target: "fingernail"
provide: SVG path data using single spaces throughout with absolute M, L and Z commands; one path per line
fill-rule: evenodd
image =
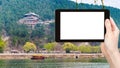
M 110 20 L 108 19 L 106 19 L 105 23 L 108 24 L 109 24 Z
M 106 22 L 110 21 L 108 20 L 110 19 L 106 19 Z

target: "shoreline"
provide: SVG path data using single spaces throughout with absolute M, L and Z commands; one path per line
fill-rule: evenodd
M 95 53 L 89 54 L 83 53 L 79 54 L 69 53 L 70 54 L 62 53 L 46 53 L 48 54 L 42 53 L 1 53 L 0 55 L 0 59 L 29 59 L 33 58 L 31 57 L 35 55 L 38 56 L 44 56 L 46 58 L 56 58 L 54 59 L 59 58 L 63 59 L 63 58 L 67 59 L 72 58 L 70 59 L 75 59 L 88 58 L 104 58 L 104 55 L 101 53 Z

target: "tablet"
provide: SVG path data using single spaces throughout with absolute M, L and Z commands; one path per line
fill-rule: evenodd
M 100 42 L 98 41 L 102 42 L 104 41 L 105 31 L 105 19 L 109 19 L 109 10 L 105 9 L 85 9 L 81 10 L 71 9 L 59 9 L 55 11 L 55 37 L 56 42 L 78 42 L 80 41 L 87 42 L 91 41 L 89 42 Z

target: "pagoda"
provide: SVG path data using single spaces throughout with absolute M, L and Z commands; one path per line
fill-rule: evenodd
M 36 14 L 32 12 L 28 12 L 30 13 L 25 14 L 22 19 L 19 20 L 19 23 L 27 25 L 29 29 L 34 29 L 35 25 L 39 23 L 40 20 L 38 19 L 40 18 L 39 15 Z

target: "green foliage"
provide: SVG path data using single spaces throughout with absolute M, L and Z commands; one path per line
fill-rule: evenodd
M 78 45 L 78 50 L 82 53 L 100 53 L 101 51 L 100 50 L 100 46 L 96 46 L 84 45 L 80 45 L 79 47 Z
M 0 36 L 2 33 L 3 25 L 4 24 L 0 23 Z
M 46 40 L 49 42 L 54 42 L 55 40 L 55 23 L 50 23 L 48 26 L 49 32 L 47 32 L 47 36 L 45 36 L 49 39 Z
M 78 48 L 78 50 L 82 53 L 91 53 L 92 51 L 91 50 L 92 46 L 88 45 L 80 45 Z
M 101 51 L 100 46 L 92 46 L 92 52 L 95 53 L 100 53 Z
M 23 49 L 27 52 L 34 51 L 35 53 L 36 49 L 37 49 L 35 44 L 30 42 L 26 42 L 26 43 L 23 47 Z
M 45 33 L 43 32 L 45 32 L 44 25 L 42 24 L 38 24 L 34 27 L 36 28 L 32 31 L 31 37 L 33 38 L 37 38 L 35 37 L 39 38 L 43 38 Z
M 0 38 L 0 52 L 1 54 L 4 50 L 6 46 L 6 42 L 2 40 L 1 36 Z
M 44 45 L 44 48 L 48 50 L 49 51 L 53 51 L 54 50 L 57 43 L 55 42 L 51 42 L 53 43 L 48 43 Z
M 34 0 L 36 1 L 32 0 L 1 0 L 0 3 L 0 36 L 3 28 L 6 30 L 8 36 L 9 35 L 11 37 L 12 45 L 18 46 L 16 45 L 22 45 L 26 42 L 31 40 L 35 42 L 36 43 L 41 44 L 39 40 L 43 40 L 45 42 L 51 42 L 55 41 L 55 34 L 54 36 L 55 32 L 54 33 L 55 29 L 55 23 L 50 24 L 48 28 L 49 30 L 50 31 L 43 30 L 47 27 L 43 27 L 42 24 L 40 27 L 36 27 L 35 30 L 34 29 L 30 35 L 28 32 L 28 31 L 25 26 L 21 25 L 19 25 L 17 24 L 18 20 L 22 18 L 24 14 L 25 14 L 31 11 L 32 12 L 33 12 L 39 15 L 40 17 L 40 19 L 44 20 L 42 21 L 48 20 L 56 18 L 55 17 L 54 11 L 57 9 L 76 9 L 76 3 L 73 2 L 69 0 Z M 105 6 L 105 8 L 110 10 L 110 14 L 113 18 L 115 21 L 118 27 L 120 28 L 120 22 L 119 24 L 120 20 L 119 18 L 120 14 L 120 9 Z M 102 9 L 103 6 L 101 6 L 89 4 L 87 4 L 81 3 L 77 5 L 78 7 L 78 9 Z M 48 32 L 49 33 L 44 33 L 44 32 Z M 47 41 L 45 40 L 43 39 L 47 39 Z M 120 40 L 119 43 L 120 45 Z M 29 39 L 30 38 L 32 39 Z
M 17 24 L 17 23 L 16 24 L 12 24 L 12 26 L 6 26 L 6 30 L 10 36 L 12 37 L 11 40 L 12 41 L 12 45 L 15 45 L 17 47 L 18 45 L 23 45 L 24 43 L 28 41 L 28 38 L 29 38 L 29 33 L 28 33 L 28 29 L 26 28 L 26 25 Z M 13 27 L 12 27 L 13 26 Z
M 77 46 L 72 43 L 68 42 L 67 42 L 63 44 L 63 49 L 67 52 L 72 51 L 70 50 L 74 51 L 77 51 L 78 50 Z

